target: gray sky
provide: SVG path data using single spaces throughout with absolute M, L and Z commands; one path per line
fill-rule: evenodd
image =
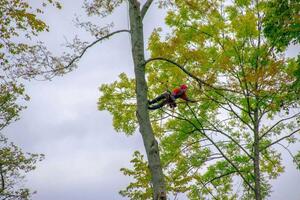
M 97 101 L 100 95 L 98 88 L 102 83 L 109 83 L 117 79 L 118 73 L 125 72 L 132 75 L 133 71 L 129 42 L 129 36 L 124 32 L 90 49 L 79 63 L 79 68 L 73 72 L 62 77 L 55 78 L 52 82 L 31 81 L 26 83 L 27 93 L 31 96 L 31 100 L 28 104 L 28 109 L 22 112 L 21 119 L 6 129 L 7 136 L 26 151 L 31 152 L 43 153 L 47 156 L 27 178 L 27 185 L 38 191 L 33 200 L 115 200 L 122 199 L 118 191 L 126 186 L 130 180 L 119 172 L 119 168 L 129 166 L 129 161 L 134 150 L 139 150 L 144 152 L 141 138 L 139 134 L 128 137 L 123 134 L 115 133 L 112 126 L 112 118 L 108 112 L 101 112 L 97 110 Z M 85 16 L 78 1 L 62 0 L 63 9 L 59 11 L 50 7 L 46 10 L 44 18 L 50 27 L 50 32 L 42 34 L 40 38 L 49 46 L 50 50 L 57 53 L 61 52 L 61 44 L 65 42 L 64 37 L 71 40 L 76 32 L 80 37 L 88 40 L 87 34 L 75 28 L 72 22 L 75 14 Z M 279 177 L 274 183 L 274 193 L 270 199 L 279 200 L 283 199 L 292 200 L 297 200 L 300 195 L 300 175 L 292 165 L 290 157 L 284 156 L 284 160 L 287 161 L 286 173 Z M 159 25 L 163 25 L 163 12 L 152 8 L 144 20 L 145 28 L 145 38 L 147 39 L 153 28 Z M 105 20 L 104 24 L 114 21 L 116 27 L 124 28 L 128 27 L 126 5 L 117 10 L 113 16 Z

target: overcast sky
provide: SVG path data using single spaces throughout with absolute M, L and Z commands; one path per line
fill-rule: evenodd
M 20 120 L 7 128 L 5 134 L 25 151 L 46 154 L 46 159 L 39 164 L 37 169 L 27 177 L 27 185 L 38 192 L 33 199 L 38 200 L 114 200 L 123 199 L 117 192 L 126 186 L 130 180 L 119 172 L 119 168 L 128 166 L 134 149 L 144 152 L 141 138 L 139 134 L 128 137 L 121 133 L 115 133 L 112 126 L 112 118 L 108 112 L 101 112 L 97 110 L 97 101 L 100 95 L 98 89 L 101 84 L 111 82 L 117 79 L 118 74 L 122 72 L 133 75 L 133 68 L 128 33 L 121 33 L 89 50 L 79 63 L 79 68 L 63 77 L 59 77 L 50 82 L 40 82 L 36 81 L 26 82 L 27 93 L 31 96 L 31 100 L 28 104 L 28 108 L 22 112 Z M 51 51 L 59 54 L 62 50 L 61 44 L 65 42 L 65 38 L 72 39 L 77 32 L 81 38 L 89 39 L 86 34 L 74 27 L 73 20 L 75 15 L 84 16 L 80 1 L 62 0 L 63 9 L 59 11 L 50 7 L 45 11 L 44 19 L 50 27 L 50 32 L 41 34 L 40 39 L 48 45 Z M 272 200 L 295 200 L 299 199 L 300 193 L 299 187 L 300 183 L 300 175 L 292 164 L 290 157 L 284 155 L 284 159 L 288 164 L 285 174 L 273 182 Z M 152 7 L 144 20 L 145 28 L 145 39 L 147 39 L 154 27 L 163 26 L 163 12 Z M 118 9 L 112 17 L 100 22 L 104 24 L 114 21 L 116 27 L 128 28 L 127 4 Z M 289 53 L 295 53 L 294 49 Z

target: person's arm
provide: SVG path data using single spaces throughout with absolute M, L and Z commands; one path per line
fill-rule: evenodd
M 194 103 L 197 101 L 187 98 L 189 97 L 185 94 L 187 93 L 183 93 L 180 98 L 188 102 Z
M 187 101 L 192 103 L 196 103 L 197 101 L 196 100 L 188 99 Z

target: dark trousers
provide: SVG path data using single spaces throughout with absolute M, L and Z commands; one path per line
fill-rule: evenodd
M 154 99 L 150 101 L 148 101 L 148 109 L 153 110 L 158 109 L 169 103 L 172 103 L 169 101 L 172 101 L 170 97 L 170 92 L 166 92 L 158 96 Z

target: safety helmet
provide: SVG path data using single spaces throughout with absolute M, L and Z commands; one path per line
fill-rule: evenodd
M 188 86 L 187 88 L 187 85 L 183 84 L 179 87 L 182 88 L 180 89 L 187 90 Z

